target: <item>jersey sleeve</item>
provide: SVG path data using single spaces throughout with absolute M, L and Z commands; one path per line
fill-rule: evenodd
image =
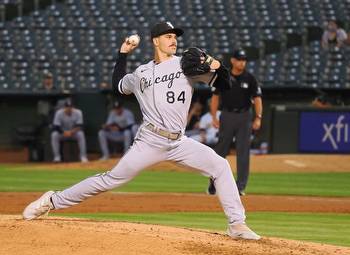
M 328 33 L 329 32 L 325 31 L 322 36 L 322 43 L 326 45 L 328 45 Z
M 338 35 L 336 36 L 339 36 L 339 40 L 343 41 L 347 39 L 348 37 L 346 33 L 343 29 L 340 29 Z
M 207 121 L 204 115 L 203 117 L 201 117 L 199 124 L 199 129 L 206 129 L 207 127 Z
M 77 113 L 77 119 L 75 124 L 77 125 L 75 126 L 82 126 L 83 124 L 83 115 L 81 110 L 78 110 Z
M 106 125 L 110 125 L 114 123 L 113 112 L 111 112 L 113 111 L 109 112 L 108 119 L 107 117 Z
M 60 114 L 59 113 L 61 112 L 57 111 L 56 112 L 54 118 L 53 125 L 56 126 L 61 126 L 61 121 Z
M 129 95 L 133 93 L 133 86 L 137 81 L 136 77 L 137 79 L 136 71 L 133 73 L 126 74 L 127 54 L 125 53 L 121 53 L 119 52 L 114 68 L 113 74 L 112 77 L 112 85 L 115 92 L 120 94 Z
M 118 91 L 120 94 L 129 95 L 133 93 L 133 88 L 137 81 L 137 77 L 136 72 L 131 73 L 127 74 L 119 81 L 118 86 Z
M 212 119 L 212 117 L 210 113 L 207 113 L 201 117 L 199 124 L 199 129 L 204 130 L 206 130 L 211 127 Z
M 262 96 L 262 92 L 261 87 L 260 87 L 258 82 L 254 76 L 252 75 L 250 75 L 251 79 L 250 78 L 251 82 L 250 80 L 251 84 L 250 85 L 251 90 L 250 93 L 251 91 L 251 95 L 254 99 L 254 97 L 260 97 Z

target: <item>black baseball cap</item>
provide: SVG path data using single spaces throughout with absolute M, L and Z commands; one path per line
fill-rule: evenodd
M 113 108 L 117 108 L 115 109 L 122 107 L 122 103 L 118 101 L 115 101 L 113 104 Z
M 236 49 L 235 51 L 234 49 L 233 55 L 232 57 L 238 60 L 247 60 L 247 56 L 245 51 L 242 49 Z
M 73 107 L 73 103 L 71 99 L 69 98 L 65 100 L 64 105 L 66 107 Z
M 168 22 L 161 22 L 154 25 L 151 30 L 151 39 L 152 39 L 161 35 L 169 33 L 173 33 L 177 35 L 178 37 L 182 35 L 184 32 L 183 30 L 179 28 L 175 28 L 171 23 L 167 21 Z

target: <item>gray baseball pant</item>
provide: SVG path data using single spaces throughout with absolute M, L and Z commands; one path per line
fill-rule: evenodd
M 132 139 L 132 135 L 131 130 L 127 129 L 123 131 L 112 131 L 100 130 L 98 134 L 98 137 L 101 150 L 104 157 L 109 157 L 110 153 L 109 154 L 108 144 L 108 140 L 119 142 L 117 141 L 123 141 L 124 148 L 124 152 L 128 150 L 130 146 Z
M 237 187 L 234 180 L 229 164 L 226 160 L 218 155 L 211 148 L 183 135 L 179 140 L 171 140 L 160 136 L 145 128 L 141 127 L 132 146 L 113 169 L 107 172 L 90 177 L 60 192 L 53 193 L 52 202 L 56 209 L 66 208 L 77 204 L 90 197 L 109 190 L 119 187 L 133 179 L 140 171 L 152 165 L 165 160 L 173 161 L 183 165 L 191 167 L 206 176 L 214 179 L 218 197 L 228 219 L 229 223 L 243 223 L 245 220 L 245 211 L 240 199 Z
M 63 134 L 62 134 L 57 131 L 53 131 L 51 134 L 51 143 L 54 157 L 60 157 L 60 141 L 65 140 L 69 140 L 73 139 L 77 141 L 78 143 L 79 148 L 80 152 L 80 157 L 86 157 L 86 142 L 84 132 L 80 130 L 73 134 L 73 136 L 68 138 L 64 137 Z

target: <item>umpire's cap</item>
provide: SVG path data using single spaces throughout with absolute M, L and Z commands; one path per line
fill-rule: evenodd
M 237 49 L 233 52 L 233 56 L 232 57 L 238 60 L 247 60 L 247 56 L 245 51 L 244 50 L 240 48 L 241 49 Z
M 184 32 L 183 30 L 179 28 L 175 28 L 170 22 L 161 22 L 154 25 L 151 30 L 151 39 L 152 39 L 161 35 L 169 33 L 173 33 L 177 35 L 175 36 L 181 36 Z

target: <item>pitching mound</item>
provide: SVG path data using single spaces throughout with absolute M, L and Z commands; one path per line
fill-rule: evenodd
M 128 254 L 165 254 L 169 255 L 182 254 L 214 254 L 257 255 L 262 254 L 266 255 L 289 254 L 298 255 L 315 254 L 334 254 L 338 255 L 350 253 L 349 248 L 272 238 L 264 238 L 260 241 L 250 241 L 234 240 L 221 233 L 213 233 L 188 229 L 120 222 L 98 222 L 78 219 L 56 218 L 51 217 L 43 220 L 27 221 L 21 220 L 20 216 L 14 216 L 0 215 L 0 255 L 59 254 Z

